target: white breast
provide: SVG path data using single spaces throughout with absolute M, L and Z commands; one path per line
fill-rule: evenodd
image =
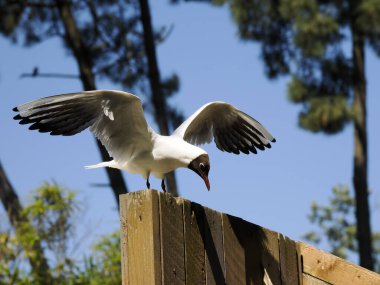
M 207 154 L 204 150 L 188 143 L 176 137 L 156 135 L 153 139 L 153 147 L 152 151 L 143 152 L 129 160 L 126 164 L 119 168 L 124 169 L 131 173 L 137 173 L 141 174 L 146 178 L 150 173 L 157 177 L 162 179 L 165 174 L 181 167 L 188 167 L 191 161 L 202 154 Z

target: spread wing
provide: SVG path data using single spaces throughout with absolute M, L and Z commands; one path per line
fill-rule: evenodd
M 237 154 L 241 152 L 248 154 L 250 152 L 257 153 L 257 149 L 263 150 L 271 147 L 270 142 L 275 142 L 274 138 L 258 121 L 231 105 L 223 102 L 212 102 L 203 106 L 199 109 L 175 130 L 172 136 L 179 136 L 189 143 L 197 145 L 210 143 L 214 137 L 215 144 L 220 150 L 230 152 Z
M 70 136 L 78 133 L 89 127 L 90 129 L 106 148 L 109 154 L 117 161 L 128 161 L 136 149 L 142 151 L 151 149 L 152 145 L 152 132 L 145 119 L 140 99 L 136 96 L 122 91 L 100 90 L 90 91 L 52 96 L 40 99 L 19 106 L 13 109 L 20 113 L 14 117 L 21 124 L 32 124 L 29 129 L 41 132 L 48 132 L 52 135 L 57 135 Z

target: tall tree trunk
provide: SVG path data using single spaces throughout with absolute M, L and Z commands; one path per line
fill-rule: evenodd
M 365 62 L 364 39 L 362 34 L 355 29 L 355 16 L 351 22 L 352 28 L 353 76 L 354 99 L 353 103 L 354 123 L 354 165 L 353 182 L 355 191 L 356 207 L 357 237 L 359 249 L 360 265 L 368 269 L 373 270 L 374 266 L 372 254 L 372 238 L 370 220 L 370 215 L 368 197 L 367 170 L 367 135 L 366 112 L 366 91 Z M 351 10 L 356 12 L 356 9 Z
M 8 217 L 11 224 L 15 230 L 16 235 L 20 236 L 24 235 L 28 231 L 34 231 L 33 227 L 29 222 L 27 218 L 22 213 L 23 209 L 20 202 L 17 194 L 8 179 L 2 166 L 0 161 L 0 198 Z M 30 241 L 22 245 L 25 251 L 33 252 L 32 254 L 28 254 L 29 261 L 32 269 L 32 271 L 36 278 L 42 281 L 46 281 L 48 284 L 51 278 L 49 266 L 39 239 L 30 244 Z
M 57 0 L 57 5 L 65 30 L 66 41 L 70 47 L 73 53 L 78 65 L 80 76 L 84 90 L 95 90 L 96 88 L 94 76 L 92 70 L 92 66 L 91 59 L 86 49 L 81 40 L 81 36 L 72 13 L 69 1 L 63 0 Z M 120 170 L 109 168 L 105 168 L 105 169 L 109 179 L 111 187 L 118 205 L 119 207 L 119 195 L 129 192 Z M 100 141 L 95 139 L 103 161 L 109 161 L 111 159 L 107 151 Z
M 155 120 L 159 127 L 160 133 L 163 135 L 169 135 L 169 130 L 168 117 L 166 107 L 166 100 L 162 91 L 160 74 L 158 66 L 155 45 L 155 40 L 152 27 L 150 11 L 148 0 L 139 0 L 140 4 L 141 17 L 141 21 L 143 26 L 144 36 L 144 44 L 147 57 L 148 61 L 148 69 L 150 86 L 152 95 L 151 98 L 154 109 Z M 168 189 L 173 195 L 178 196 L 177 184 L 176 185 L 175 173 L 171 172 L 167 177 L 167 183 Z

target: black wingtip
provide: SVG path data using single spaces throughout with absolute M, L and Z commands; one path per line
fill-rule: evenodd
M 12 110 L 15 112 L 18 112 L 18 110 L 19 112 L 18 107 L 14 107 Z
M 274 138 L 270 141 L 274 143 L 276 142 L 276 139 Z
M 31 130 L 38 130 L 38 126 L 37 128 L 36 124 L 33 124 L 29 126 L 28 129 Z
M 19 120 L 23 119 L 20 114 L 18 114 L 12 118 L 15 120 Z

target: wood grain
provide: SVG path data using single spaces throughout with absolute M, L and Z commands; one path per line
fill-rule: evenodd
M 279 244 L 278 237 L 279 239 L 279 234 L 275 232 L 265 228 L 261 228 L 261 234 L 259 238 L 261 242 L 262 246 L 262 263 L 263 267 L 267 274 L 270 281 L 273 285 L 281 285 L 280 259 L 280 253 Z
M 354 264 L 306 244 L 300 242 L 299 244 L 303 262 L 303 271 L 308 274 L 326 282 L 331 284 L 358 285 L 380 285 L 380 275 Z
M 380 285 L 380 275 L 301 242 L 296 243 L 285 236 L 235 217 L 221 213 L 172 195 L 149 190 L 120 195 L 122 275 L 123 285 L 164 285 L 168 284 L 191 285 L 336 285 Z
M 310 275 L 303 273 L 303 284 L 306 285 L 331 285 L 331 284 L 318 279 Z
M 206 284 L 205 254 L 204 237 L 203 233 L 205 216 L 204 215 L 204 211 L 202 206 L 196 203 L 192 203 L 187 200 L 183 201 L 184 209 L 183 213 L 184 221 L 184 232 L 185 248 L 186 284 L 190 285 L 193 284 L 202 285 Z
M 119 199 L 120 207 L 120 236 L 121 258 L 121 265 L 122 281 L 122 285 L 129 285 L 128 274 L 128 269 L 129 265 L 127 251 L 128 246 L 127 233 L 127 216 L 128 211 L 127 206 L 128 202 L 127 201 L 128 197 L 127 194 L 122 194 L 124 195 L 120 195 Z
M 224 249 L 223 244 L 223 239 L 222 222 L 221 213 L 210 209 L 204 206 L 204 229 L 203 227 L 204 234 L 206 273 L 206 285 L 222 285 L 226 284 L 225 277 Z
M 162 284 L 172 284 L 185 285 L 185 263 L 184 232 L 183 209 L 183 199 L 174 197 L 170 194 L 161 192 L 159 195 L 160 225 L 161 243 L 161 255 L 162 277 Z
M 159 226 L 159 202 L 158 195 L 156 191 L 147 190 L 121 195 L 120 198 L 121 239 L 122 257 L 122 273 L 123 285 L 142 285 L 146 284 L 161 285 L 160 233 Z
M 230 215 L 222 214 L 224 242 L 225 257 L 226 275 L 226 283 L 232 285 L 236 284 L 259 285 L 264 285 L 264 280 L 265 276 L 264 271 L 264 267 L 262 262 L 263 250 L 263 245 L 260 239 L 262 235 L 261 228 L 255 225 L 249 223 L 239 218 Z
M 222 215 L 223 227 L 224 248 L 225 254 L 226 280 L 226 284 L 232 284 L 241 285 L 252 284 L 246 274 L 249 269 L 247 265 L 247 259 L 246 259 L 248 244 L 249 240 L 245 238 L 245 233 L 244 228 L 243 221 L 237 218 L 224 214 Z M 235 229 L 239 229 L 236 233 Z
M 280 259 L 280 265 L 281 277 L 282 285 L 299 285 L 298 258 L 297 260 L 296 243 L 284 235 L 280 234 L 279 237 Z

